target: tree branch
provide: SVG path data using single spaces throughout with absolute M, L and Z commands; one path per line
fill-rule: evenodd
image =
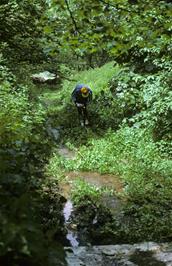
M 74 26 L 76 32 L 80 33 L 78 28 L 77 25 L 77 24 L 74 18 L 71 10 L 70 9 L 69 5 L 68 0 L 65 0 L 66 5 L 69 13 Z

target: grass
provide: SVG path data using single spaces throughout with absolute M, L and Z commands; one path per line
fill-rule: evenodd
M 118 66 L 114 66 L 114 62 L 111 62 L 99 68 L 92 69 L 79 72 L 76 73 L 71 75 L 70 78 L 73 81 L 65 80 L 61 88 L 55 91 L 48 90 L 48 89 L 44 91 L 41 97 L 42 101 L 46 103 L 47 103 L 47 107 L 49 111 L 55 112 L 58 111 L 63 108 L 64 105 L 71 102 L 71 94 L 73 90 L 78 83 L 82 83 L 86 84 L 92 89 L 93 93 L 93 99 L 95 95 L 99 94 L 101 90 L 105 90 L 104 91 L 108 90 L 108 83 L 112 76 L 118 73 L 119 73 L 120 70 Z
M 72 104 L 69 112 L 65 108 L 66 104 L 70 104 L 70 99 L 71 93 L 77 82 L 73 81 L 65 80 L 61 89 L 55 92 L 49 90 L 43 93 L 42 99 L 46 101 L 50 101 L 48 108 L 50 113 L 60 114 L 59 115 L 58 121 L 65 119 L 64 124 L 69 131 L 68 136 L 65 132 L 66 143 L 75 149 L 76 148 L 72 139 L 75 138 L 79 145 L 77 145 L 78 153 L 76 160 L 67 160 L 59 159 L 59 155 L 52 156 L 49 164 L 54 173 L 57 171 L 57 176 L 60 168 L 65 168 L 68 170 L 79 170 L 98 171 L 101 173 L 105 173 L 120 174 L 125 179 L 143 177 L 147 174 L 148 175 L 154 174 L 158 172 L 161 175 L 171 175 L 170 166 L 171 168 L 171 160 L 162 160 L 154 142 L 151 138 L 151 133 L 146 130 L 137 129 L 126 127 L 122 128 L 116 132 L 110 129 L 98 136 L 94 128 L 91 128 L 86 131 L 81 130 L 79 127 L 71 127 L 75 121 L 74 114 L 71 112 L 75 109 Z M 93 89 L 93 95 L 99 94 L 103 90 L 108 90 L 108 82 L 114 75 L 118 75 L 120 71 L 118 66 L 114 66 L 114 62 L 110 62 L 102 67 L 83 71 L 72 75 L 70 79 L 87 84 Z
M 172 176 L 172 161 L 167 159 L 162 159 L 160 154 L 155 144 L 152 140 L 150 134 L 144 131 L 144 130 L 128 128 L 123 128 L 116 132 L 110 131 L 105 134 L 102 138 L 97 139 L 94 137 L 88 141 L 87 145 L 81 145 L 77 151 L 77 155 L 76 159 L 72 160 L 59 160 L 59 156 L 55 155 L 51 160 L 51 166 L 53 170 L 59 172 L 59 167 L 68 170 L 93 171 L 97 171 L 103 174 L 105 173 L 121 175 L 126 182 L 139 182 L 136 180 L 143 179 L 147 178 L 149 176 L 154 175 L 167 177 Z

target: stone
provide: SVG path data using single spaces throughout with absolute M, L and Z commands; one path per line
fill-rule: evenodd
M 139 250 L 142 251 L 149 251 L 147 250 L 152 251 L 156 251 L 160 250 L 160 245 L 156 243 L 152 242 L 145 242 L 138 244 L 134 244 L 134 248 Z
M 172 265 L 172 251 L 170 254 L 170 252 L 166 253 L 167 252 L 161 252 L 159 253 L 154 255 L 154 256 L 156 259 L 165 263 L 169 263 L 167 264 L 171 263 L 170 265 Z
M 107 256 L 114 256 L 115 255 L 117 251 L 115 249 L 107 248 L 109 247 L 105 248 L 106 249 L 102 250 L 102 254 L 106 255 Z
M 41 83 L 45 84 L 43 83 L 55 84 L 57 80 L 60 77 L 56 75 L 56 74 L 48 72 L 50 71 L 45 71 L 37 74 L 33 74 L 31 77 L 33 82 L 36 83 L 41 84 Z
M 141 258 L 148 262 L 151 261 L 151 263 L 154 262 L 154 264 L 157 263 L 157 266 L 159 265 L 172 266 L 172 252 L 170 252 L 171 244 L 166 243 L 142 242 L 144 243 L 129 245 L 131 244 L 112 245 L 92 246 L 86 247 L 88 246 L 79 246 L 72 249 L 73 253 L 65 248 L 66 252 L 66 259 L 68 263 L 67 266 L 82 266 L 80 265 L 87 266 L 139 266 L 133 259 L 133 255 L 138 256 L 137 260 Z

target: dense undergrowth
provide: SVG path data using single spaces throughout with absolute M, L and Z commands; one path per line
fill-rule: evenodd
M 50 153 L 53 142 L 47 131 L 47 127 L 46 122 L 47 118 L 46 111 L 38 99 L 33 99 L 31 89 L 19 79 L 20 75 L 17 78 L 1 61 L 1 72 L 0 76 L 1 88 L 0 96 L 1 100 L 0 123 L 0 171 L 1 175 L 0 184 L 1 215 L 0 222 L 1 232 L 0 263 L 4 265 L 52 265 L 60 263 L 64 261 L 62 247 L 56 242 L 59 234 L 63 239 L 64 231 L 61 210 L 64 200 L 58 193 L 58 185 L 56 181 L 44 179 L 43 167 L 47 160 Z M 54 257 L 54 253 L 59 254 L 59 259 Z

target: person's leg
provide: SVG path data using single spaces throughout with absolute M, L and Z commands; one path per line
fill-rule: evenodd
M 83 107 L 79 107 L 77 106 L 78 113 L 79 117 L 79 120 L 81 124 L 81 126 L 84 126 L 85 123 L 83 115 Z
M 84 124 L 87 125 L 89 124 L 88 119 L 88 114 L 87 110 L 86 105 L 84 105 L 83 112 L 84 120 Z

